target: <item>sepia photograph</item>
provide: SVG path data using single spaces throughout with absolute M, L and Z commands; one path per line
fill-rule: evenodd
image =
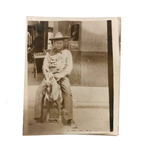
M 121 18 L 117 17 L 105 18 L 63 18 L 41 17 L 27 17 L 26 24 L 26 45 L 25 54 L 26 52 L 25 70 L 24 101 L 23 135 L 44 135 L 67 134 L 88 134 L 111 135 L 119 135 L 119 109 L 120 77 L 120 64 L 121 42 Z

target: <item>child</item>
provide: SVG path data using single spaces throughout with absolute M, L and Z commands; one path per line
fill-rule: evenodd
M 39 87 L 36 92 L 35 107 L 35 119 L 38 121 L 36 122 L 41 121 L 41 106 L 42 100 L 43 100 L 46 93 L 46 90 L 50 83 L 47 78 L 47 73 L 51 73 L 52 76 L 58 81 L 59 81 L 62 93 L 62 98 L 63 96 L 65 111 L 64 109 L 65 114 L 65 118 L 73 129 L 77 127 L 74 121 L 73 120 L 73 106 L 72 97 L 69 79 L 68 77 L 70 74 L 73 68 L 72 56 L 70 51 L 65 49 L 66 50 L 63 49 L 64 45 L 64 39 L 68 39 L 70 37 L 64 37 L 59 31 L 57 34 L 56 32 L 55 38 L 51 39 L 54 43 L 53 49 L 48 52 L 47 53 L 43 63 L 43 72 L 45 76 L 45 77 Z

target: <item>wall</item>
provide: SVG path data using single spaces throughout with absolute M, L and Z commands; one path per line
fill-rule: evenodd
M 40 22 L 38 21 L 28 21 L 28 24 L 29 26 L 33 26 L 37 24 L 38 23 Z
M 52 21 L 48 21 L 48 27 L 52 27 L 53 29 L 54 25 L 54 22 Z
M 108 85 L 108 79 L 107 62 L 107 53 L 101 52 L 87 52 L 75 51 L 71 51 L 73 57 L 73 61 L 74 67 L 73 65 L 73 70 L 70 76 L 70 81 L 72 86 L 82 86 L 99 87 L 107 87 Z

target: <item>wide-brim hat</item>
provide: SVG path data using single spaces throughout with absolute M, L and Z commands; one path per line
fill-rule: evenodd
M 69 36 L 63 36 L 61 32 L 57 32 L 54 38 L 50 38 L 49 40 L 58 40 L 69 39 Z

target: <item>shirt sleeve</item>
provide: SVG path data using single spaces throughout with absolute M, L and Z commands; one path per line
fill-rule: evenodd
M 70 51 L 67 51 L 66 58 L 66 67 L 61 73 L 65 76 L 70 75 L 71 72 L 73 68 L 73 64 L 72 55 Z

